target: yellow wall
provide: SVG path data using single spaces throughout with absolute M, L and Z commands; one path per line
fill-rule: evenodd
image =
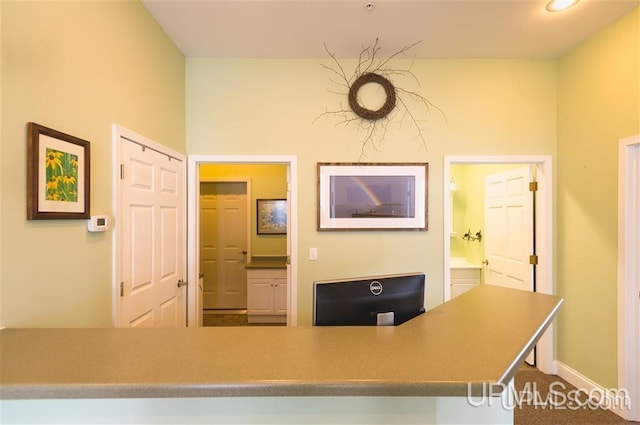
M 457 190 L 454 195 L 454 229 L 456 236 L 450 239 L 451 257 L 462 257 L 474 264 L 481 264 L 486 258 L 484 250 L 485 225 L 484 221 L 485 203 L 485 187 L 484 180 L 486 176 L 518 167 L 524 165 L 500 164 L 474 164 L 454 165 L 450 167 L 451 176 L 456 180 Z M 473 237 L 480 230 L 484 238 L 479 241 L 466 241 L 461 237 L 470 230 Z
M 617 156 L 619 139 L 640 134 L 640 16 L 637 8 L 633 11 L 560 59 L 558 78 L 558 106 L 557 219 L 557 280 L 558 294 L 567 298 L 557 321 L 558 337 L 557 351 L 559 360 L 598 383 L 608 388 L 616 386 L 617 378 L 617 201 Z
M 287 254 L 286 235 L 258 235 L 256 221 L 256 199 L 285 199 L 287 195 L 287 169 L 286 165 L 268 164 L 263 165 L 253 164 L 242 165 L 238 164 L 221 164 L 213 165 L 207 164 L 200 166 L 200 177 L 202 181 L 211 178 L 231 178 L 235 177 L 250 178 L 251 182 L 251 215 L 250 219 L 251 243 L 251 256 L 283 256 Z
M 127 1 L 48 2 L 2 2 L 2 169 L 2 226 L 2 267 L 1 271 L 2 307 L 1 325 L 15 327 L 105 327 L 111 325 L 111 272 L 112 232 L 89 234 L 84 220 L 26 221 L 26 124 L 31 121 L 71 134 L 91 142 L 91 214 L 112 214 L 112 160 L 111 125 L 117 123 L 181 152 L 185 151 L 185 128 L 184 57 L 168 38 L 140 3 Z
M 443 301 L 442 269 L 443 259 L 443 194 L 442 167 L 444 155 L 538 154 L 555 156 L 556 140 L 556 60 L 417 60 L 411 68 L 421 83 L 420 88 L 403 81 L 403 88 L 417 90 L 445 112 L 446 120 L 436 111 L 429 113 L 414 105 L 414 112 L 423 125 L 427 146 L 426 151 L 406 121 L 399 125 L 400 114 L 395 115 L 387 130 L 387 138 L 375 149 L 368 149 L 362 158 L 360 140 L 364 136 L 357 126 L 338 125 L 336 119 L 315 119 L 325 111 L 336 109 L 345 104 L 346 97 L 332 93 L 331 75 L 320 63 L 331 65 L 327 58 L 301 60 L 217 59 L 201 59 L 187 58 L 187 154 L 297 155 L 298 163 L 298 290 L 299 324 L 310 324 L 312 308 L 312 281 L 320 279 L 415 271 L 424 271 L 427 276 L 427 307 L 431 308 Z M 359 160 L 374 162 L 405 161 L 429 161 L 429 230 L 425 232 L 318 232 L 316 220 L 316 162 L 350 162 Z M 318 261 L 308 261 L 309 247 L 318 247 Z M 347 71 L 353 69 L 354 61 L 346 60 L 342 64 Z

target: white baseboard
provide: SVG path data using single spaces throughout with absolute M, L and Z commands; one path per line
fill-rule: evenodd
M 619 400 L 615 400 L 615 395 L 611 392 L 617 389 L 608 389 L 603 387 L 575 370 L 563 363 L 556 360 L 557 375 L 572 385 L 579 389 L 585 390 L 587 393 L 592 394 L 604 395 L 605 399 L 603 406 L 614 413 L 623 418 L 628 419 L 630 412 L 630 400 L 627 400 L 625 404 Z

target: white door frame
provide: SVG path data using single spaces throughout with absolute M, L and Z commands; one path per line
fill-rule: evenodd
M 547 155 L 539 156 L 444 156 L 444 162 L 443 199 L 448 199 L 449 185 L 451 180 L 450 165 L 456 164 L 530 164 L 537 167 L 536 179 L 538 183 L 538 190 L 536 198 L 536 245 L 539 259 L 536 272 L 536 292 L 551 294 L 555 293 L 554 277 L 553 250 L 553 190 L 552 157 Z M 554 358 L 554 328 L 552 324 L 543 335 L 536 346 L 536 366 L 543 372 L 549 374 L 556 374 L 557 370 Z M 443 202 L 443 216 L 444 220 L 443 233 L 444 248 L 443 293 L 445 302 L 450 299 L 450 264 L 449 260 L 450 251 L 451 207 L 450 202 Z
M 112 157 L 113 169 L 112 178 L 113 190 L 112 205 L 113 207 L 112 214 L 114 218 L 114 229 L 112 232 L 112 326 L 117 327 L 122 326 L 121 319 L 121 298 L 120 294 L 121 270 L 121 241 L 119 237 L 119 231 L 117 227 L 120 222 L 120 156 L 121 152 L 120 143 L 120 139 L 123 138 L 160 153 L 176 159 L 184 163 L 186 159 L 184 155 L 126 128 L 116 124 L 112 124 Z M 182 257 L 183 267 L 183 274 L 180 278 L 184 281 L 187 267 L 187 254 L 185 249 Z M 186 236 L 186 225 L 187 217 L 184 213 L 182 234 Z M 186 247 L 186 242 L 182 244 Z M 187 300 L 187 310 L 189 305 Z M 180 189 L 184 190 L 184 186 Z
M 620 140 L 619 145 L 618 208 L 618 368 L 618 388 L 628 390 L 630 406 L 620 406 L 616 413 L 628 420 L 640 421 L 640 260 L 640 173 L 640 135 Z
M 288 294 L 287 307 L 288 305 L 287 326 L 297 326 L 297 163 L 297 156 L 241 155 L 188 155 L 187 176 L 187 263 L 189 284 L 188 299 L 188 327 L 194 327 L 198 326 L 197 298 L 199 293 L 195 288 L 198 281 L 199 247 L 199 234 L 197 223 L 199 187 L 199 164 L 279 164 L 288 166 L 289 184 L 289 197 L 288 202 L 291 212 L 288 218 L 287 241 L 289 260 L 289 264 L 287 268 Z

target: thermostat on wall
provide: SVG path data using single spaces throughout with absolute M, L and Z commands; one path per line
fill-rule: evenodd
M 110 217 L 106 215 L 96 215 L 89 218 L 87 225 L 89 232 L 103 232 L 110 229 Z

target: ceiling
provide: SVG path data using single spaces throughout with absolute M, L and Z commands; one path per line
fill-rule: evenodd
M 638 5 L 640 0 L 581 0 L 574 8 L 561 12 L 550 13 L 545 10 L 546 0 L 372 0 L 374 7 L 369 11 L 365 0 L 141 0 L 145 7 L 187 57 L 302 58 L 327 57 L 325 46 L 337 57 L 357 57 L 364 47 L 371 47 L 378 38 L 382 55 L 391 55 L 416 42 L 421 42 L 407 52 L 410 57 L 429 58 L 555 58 L 568 51 Z

